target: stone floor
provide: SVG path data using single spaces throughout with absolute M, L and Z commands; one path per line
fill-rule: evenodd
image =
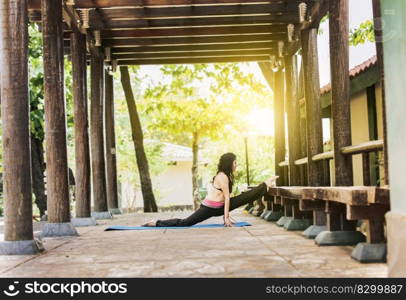
M 118 216 L 111 220 L 98 221 L 98 226 L 77 229 L 81 236 L 73 238 L 48 238 L 43 241 L 46 251 L 39 255 L 25 256 L 0 256 L 0 277 L 387 277 L 387 264 L 360 264 L 349 257 L 353 247 L 320 247 L 314 244 L 314 241 L 303 238 L 299 232 L 289 232 L 263 220 L 240 211 L 233 211 L 232 215 L 237 221 L 249 221 L 253 226 L 240 228 L 219 228 L 129 231 L 103 231 L 109 224 L 138 225 L 153 218 L 185 217 L 188 213 L 129 214 Z M 221 223 L 222 217 L 209 219 L 204 223 Z

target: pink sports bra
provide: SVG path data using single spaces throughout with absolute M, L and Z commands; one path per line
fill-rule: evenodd
M 204 199 L 202 203 L 204 205 L 209 207 L 216 208 L 222 207 L 224 206 L 224 202 L 220 202 L 207 199 Z

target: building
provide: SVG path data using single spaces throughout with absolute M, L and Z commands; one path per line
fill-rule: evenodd
M 167 166 L 161 174 L 152 178 L 152 182 L 157 203 L 160 210 L 185 209 L 193 209 L 192 186 L 192 171 L 193 154 L 191 148 L 170 143 L 163 143 L 162 155 Z M 121 203 L 122 208 L 130 210 L 142 211 L 143 205 L 143 199 L 141 190 L 136 188 L 131 184 L 123 182 L 121 186 L 122 190 L 121 195 L 123 196 Z M 206 160 L 199 158 L 201 160 L 198 164 L 202 165 L 206 164 Z M 154 141 L 146 141 L 147 143 Z

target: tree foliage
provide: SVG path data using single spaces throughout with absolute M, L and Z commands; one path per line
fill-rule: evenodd
M 374 24 L 373 20 L 366 20 L 359 25 L 359 27 L 350 30 L 350 38 L 349 36 L 350 45 L 355 46 L 366 43 L 366 42 L 370 42 L 375 43 Z

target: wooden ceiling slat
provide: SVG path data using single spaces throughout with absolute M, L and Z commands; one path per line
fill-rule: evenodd
M 201 58 L 182 58 L 160 59 L 148 59 L 130 60 L 126 60 L 118 61 L 118 65 L 151 65 L 174 64 L 192 64 L 215 63 L 219 63 L 238 62 L 261 61 L 269 61 L 269 56 L 240 56 L 238 57 L 223 57 Z
M 106 27 L 111 29 L 122 28 L 153 28 L 160 27 L 158 28 L 171 27 L 184 27 L 207 26 L 234 25 L 260 25 L 274 23 L 280 24 L 281 23 L 287 24 L 288 23 L 298 23 L 298 18 L 284 15 L 268 15 L 266 16 L 245 16 L 223 17 L 193 18 L 151 19 L 143 19 L 121 20 L 103 20 Z M 96 22 L 91 22 L 92 28 L 103 29 L 98 26 L 95 26 Z
M 150 6 L 154 6 L 195 5 L 203 5 L 226 4 L 242 4 L 265 3 L 279 2 L 282 0 L 215 0 L 75 0 L 75 8 L 100 8 L 123 7 L 132 7 L 136 6 L 141 7 Z M 29 9 L 40 10 L 41 0 L 28 0 Z M 307 2 L 311 2 L 313 1 L 305 0 Z
M 176 52 L 199 51 L 209 51 L 240 50 L 268 49 L 272 50 L 276 49 L 276 43 L 272 42 L 257 42 L 255 43 L 243 43 L 231 44 L 197 45 L 169 46 L 156 46 L 148 47 L 150 46 L 134 47 L 122 47 L 112 48 L 112 54 L 123 53 L 144 53 L 167 52 Z
M 146 18 L 190 17 L 219 16 L 248 15 L 259 14 L 263 15 L 274 14 L 276 15 L 281 14 L 288 14 L 294 16 L 298 16 L 298 7 L 296 2 L 288 2 L 284 3 L 277 3 L 248 5 L 233 5 L 211 6 L 188 6 L 182 7 L 134 8 L 101 9 L 98 10 L 103 19 L 123 19 Z
M 193 44 L 197 45 L 210 44 L 238 43 L 258 42 L 262 42 L 266 41 L 271 42 L 276 42 L 280 40 L 286 40 L 286 34 L 279 35 L 265 34 L 255 35 L 253 34 L 251 35 L 222 36 L 216 37 L 181 37 L 149 38 L 135 38 L 121 39 L 113 40 L 115 39 L 108 40 L 110 39 L 103 40 L 103 46 L 114 47 L 122 46 L 124 47 L 142 45 L 140 46 L 153 45 L 189 45 Z
M 198 51 L 194 52 L 179 52 L 147 53 L 141 53 L 121 54 L 117 54 L 113 55 L 113 59 L 122 60 L 133 60 L 149 58 L 169 58 L 202 57 L 222 57 L 245 56 L 250 56 L 269 55 L 273 53 L 268 49 L 263 50 L 247 50 L 227 51 L 223 51 L 201 52 Z
M 106 30 L 102 31 L 101 35 L 103 39 L 126 38 L 151 37 L 166 37 L 170 36 L 174 37 L 191 36 L 207 36 L 230 35 L 255 34 L 261 34 L 265 33 L 274 34 L 284 34 L 286 31 L 286 26 L 276 25 L 278 26 L 263 25 L 261 26 L 236 26 L 218 27 L 196 28 L 182 28 L 160 29 L 144 29 L 122 30 Z

